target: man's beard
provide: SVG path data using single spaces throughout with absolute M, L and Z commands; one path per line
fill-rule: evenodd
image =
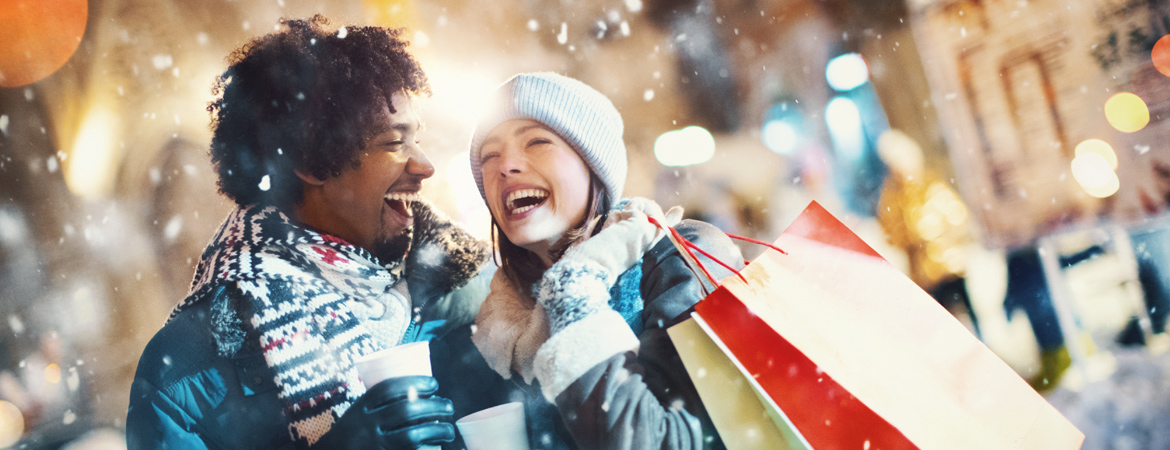
M 392 266 L 397 265 L 399 261 L 403 259 L 410 248 L 413 234 L 413 227 L 409 227 L 397 236 L 385 240 L 381 240 L 374 245 L 373 255 L 379 259 L 382 263 L 388 266 Z

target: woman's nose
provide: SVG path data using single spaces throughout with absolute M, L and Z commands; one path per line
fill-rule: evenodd
M 524 158 L 516 152 L 511 152 L 505 151 L 500 156 L 499 172 L 502 177 L 506 176 L 509 174 L 517 174 L 522 172 L 526 167 L 526 162 Z

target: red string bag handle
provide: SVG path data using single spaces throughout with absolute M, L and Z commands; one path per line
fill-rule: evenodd
M 732 272 L 742 280 L 746 282 L 746 278 L 736 269 L 720 260 L 685 238 L 672 227 L 666 226 L 653 217 L 648 217 L 649 222 L 659 228 L 668 231 L 667 236 L 682 253 L 688 264 L 692 265 L 692 271 L 696 266 L 712 285 L 718 287 L 720 284 L 697 258 L 692 250 L 696 251 Z M 789 255 L 786 251 L 769 243 L 728 233 L 725 233 L 728 237 L 765 246 L 784 255 Z

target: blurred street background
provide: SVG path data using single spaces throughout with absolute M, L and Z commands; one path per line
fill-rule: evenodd
M 232 205 L 217 192 L 208 156 L 211 87 L 231 51 L 278 26 L 279 19 L 324 14 L 339 24 L 404 26 L 435 94 L 416 103 L 424 120 L 423 147 L 438 170 L 423 194 L 486 240 L 490 220 L 470 174 L 467 145 L 476 114 L 495 86 L 519 71 L 554 71 L 583 80 L 610 97 L 624 116 L 630 168 L 625 195 L 649 197 L 733 233 L 771 241 L 813 200 L 820 202 L 941 303 L 1086 434 L 1085 449 L 1170 449 L 1170 213 L 1170 0 L 136 0 L 0 0 L 0 448 L 125 449 L 122 432 L 131 380 L 142 348 L 185 294 L 200 253 Z M 745 245 L 749 258 L 762 249 Z

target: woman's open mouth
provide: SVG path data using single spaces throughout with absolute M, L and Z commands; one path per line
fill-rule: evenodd
M 544 203 L 549 196 L 549 192 L 542 189 L 520 189 L 513 192 L 509 193 L 505 201 L 505 206 L 508 216 L 515 218 L 538 207 Z
M 420 195 L 417 193 L 411 193 L 398 192 L 387 194 L 384 198 L 385 203 L 396 213 L 405 218 L 409 218 L 413 217 L 413 212 L 411 206 L 412 202 L 420 201 Z

